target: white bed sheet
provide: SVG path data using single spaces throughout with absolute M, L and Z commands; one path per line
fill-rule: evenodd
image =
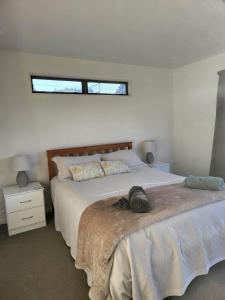
M 182 295 L 192 279 L 201 274 L 206 274 L 211 266 L 225 258 L 225 200 L 214 204 L 202 207 L 152 225 L 132 234 L 120 241 L 115 251 L 112 271 L 110 279 L 110 294 L 106 300 L 129 300 L 132 296 L 134 300 L 160 300 L 171 295 Z M 76 255 L 77 234 L 80 217 L 85 208 L 94 201 L 116 195 L 127 193 L 132 185 L 139 185 L 144 188 L 175 183 L 183 181 L 183 177 L 178 176 L 147 167 L 143 167 L 133 173 L 114 175 L 78 183 L 68 180 L 60 182 L 56 176 L 52 181 L 52 195 L 55 211 L 55 229 L 61 232 L 66 243 L 71 249 L 71 254 L 74 259 Z M 89 286 L 91 283 L 91 274 L 87 272 Z
M 51 182 L 51 190 L 55 213 L 55 222 L 56 230 L 61 231 L 66 244 L 71 247 L 71 254 L 74 259 L 76 255 L 76 251 L 77 235 L 80 217 L 86 207 L 95 201 L 118 195 L 123 195 L 129 192 L 130 188 L 135 185 L 141 186 L 144 188 L 181 182 L 185 178 L 173 174 L 160 171 L 154 168 L 151 168 L 147 166 L 143 166 L 133 171 L 133 172 L 114 175 L 104 177 L 80 182 L 76 182 L 70 179 L 68 179 L 61 181 L 56 176 Z

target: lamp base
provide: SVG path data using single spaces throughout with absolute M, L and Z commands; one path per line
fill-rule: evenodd
M 152 152 L 148 152 L 146 156 L 146 160 L 148 164 L 152 164 L 154 161 L 154 156 Z
M 19 187 L 23 187 L 27 186 L 29 181 L 28 182 L 28 177 L 26 172 L 24 171 L 18 171 L 18 173 L 16 179 L 17 184 Z

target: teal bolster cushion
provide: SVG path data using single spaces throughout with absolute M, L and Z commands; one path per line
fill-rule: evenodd
M 189 175 L 185 180 L 185 186 L 189 188 L 196 189 L 208 190 L 219 191 L 223 189 L 224 189 L 224 181 L 222 178 L 209 176 L 203 177 L 201 177 Z

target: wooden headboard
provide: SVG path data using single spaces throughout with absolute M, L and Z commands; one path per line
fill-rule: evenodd
M 55 176 L 57 175 L 57 169 L 54 162 L 52 160 L 53 157 L 58 156 L 77 156 L 90 155 L 98 153 L 107 153 L 119 150 L 130 149 L 132 149 L 132 142 L 124 142 L 122 143 L 118 143 L 99 145 L 90 146 L 78 147 L 71 148 L 55 149 L 47 150 L 48 167 L 49 173 L 49 178 L 50 180 Z

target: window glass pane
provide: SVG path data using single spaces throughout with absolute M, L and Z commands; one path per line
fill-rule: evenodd
M 33 91 L 36 92 L 41 92 L 60 93 L 82 93 L 82 85 L 80 81 L 76 81 L 56 79 L 38 79 L 32 78 L 33 87 Z
M 115 94 L 122 95 L 126 95 L 126 84 L 122 83 L 110 83 L 88 82 L 88 93 L 93 94 L 108 94 L 117 95 Z

